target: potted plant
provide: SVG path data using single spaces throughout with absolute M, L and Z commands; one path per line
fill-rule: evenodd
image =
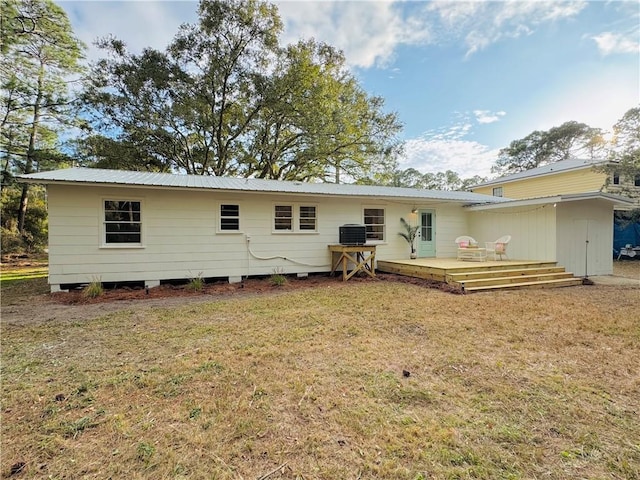
M 399 235 L 403 237 L 409 244 L 411 249 L 411 258 L 413 259 L 417 258 L 415 243 L 416 238 L 420 227 L 419 225 L 413 226 L 403 218 L 400 218 L 400 221 L 406 232 L 399 232 Z

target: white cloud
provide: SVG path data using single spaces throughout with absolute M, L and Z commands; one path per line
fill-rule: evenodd
M 474 110 L 473 113 L 478 123 L 483 124 L 487 124 L 494 123 L 500 120 L 500 118 L 506 115 L 505 111 L 492 112 L 488 110 Z
M 197 19 L 197 1 L 169 2 L 125 1 L 73 1 L 59 0 L 59 4 L 66 12 L 73 26 L 75 34 L 89 46 L 88 59 L 93 61 L 104 56 L 93 44 L 96 40 L 111 35 L 124 41 L 130 51 L 138 53 L 147 47 L 163 50 L 174 37 L 182 23 L 193 22 Z
M 468 178 L 477 175 L 484 177 L 490 176 L 491 169 L 497 158 L 498 150 L 492 150 L 486 146 L 474 141 L 453 139 L 433 139 L 427 133 L 422 137 L 408 140 L 405 145 L 405 153 L 399 164 L 401 169 L 414 168 L 423 173 L 436 173 L 450 170 L 458 173 L 461 178 Z
M 477 175 L 488 178 L 491 174 L 491 167 L 495 164 L 499 149 L 493 149 L 479 142 L 467 139 L 473 132 L 474 124 L 485 124 L 497 121 L 507 113 L 503 111 L 493 112 L 486 110 L 475 110 L 471 113 L 463 112 L 456 112 L 457 122 L 448 127 L 433 131 L 425 132 L 422 136 L 406 141 L 404 153 L 399 162 L 400 169 L 413 168 L 423 173 L 436 173 L 451 170 L 457 173 L 463 178 L 468 178 Z
M 393 59 L 397 48 L 401 45 L 414 45 L 427 43 L 431 37 L 424 18 L 409 15 L 402 4 L 384 1 L 358 2 L 323 1 L 303 2 L 286 2 L 278 2 L 279 11 L 285 25 L 284 43 L 295 43 L 298 39 L 313 37 L 320 41 L 324 41 L 344 51 L 348 63 L 353 66 L 367 68 L 374 66 L 385 66 Z
M 616 54 L 621 53 L 623 54 L 630 53 L 640 54 L 640 43 L 637 38 L 637 35 L 633 36 L 626 36 L 623 34 L 609 32 L 605 32 L 598 35 L 591 37 L 596 43 L 600 52 L 604 55 Z
M 571 2 L 541 1 L 462 2 L 452 1 L 446 2 L 440 1 L 428 3 L 427 11 L 436 14 L 444 29 L 439 29 L 441 36 L 440 41 L 463 41 L 467 48 L 466 58 L 484 49 L 490 45 L 505 39 L 512 39 L 533 33 L 538 25 L 547 22 L 551 22 L 577 15 L 588 4 L 585 0 Z

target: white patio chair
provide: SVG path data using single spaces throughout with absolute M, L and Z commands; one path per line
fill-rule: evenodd
M 455 243 L 457 244 L 458 250 L 457 259 L 461 259 L 461 249 L 463 249 L 468 247 L 472 245 L 476 245 L 477 247 L 477 243 L 476 241 L 473 237 L 467 236 L 460 236 L 455 239 Z
M 502 257 L 508 258 L 506 253 L 508 244 L 511 239 L 511 235 L 506 235 L 501 237 L 494 242 L 486 242 L 486 251 L 488 256 L 493 255 L 493 260 L 498 260 L 498 256 L 502 261 Z

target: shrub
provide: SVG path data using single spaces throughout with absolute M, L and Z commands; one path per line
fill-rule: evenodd
M 189 290 L 196 291 L 202 291 L 204 288 L 205 282 L 203 278 L 202 277 L 202 273 L 201 271 L 198 275 L 190 279 L 189 284 L 188 282 L 187 287 Z
M 273 274 L 271 275 L 270 280 L 271 284 L 278 287 L 283 286 L 287 283 L 287 279 L 285 275 L 283 274 L 281 269 L 275 269 Z
M 95 298 L 100 296 L 104 293 L 104 289 L 100 280 L 101 279 L 95 279 L 87 285 L 83 291 L 83 295 L 88 298 Z

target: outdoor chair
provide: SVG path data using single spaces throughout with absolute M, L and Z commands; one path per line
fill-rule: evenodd
M 506 235 L 501 237 L 494 242 L 486 242 L 486 249 L 487 255 L 493 255 L 494 260 L 502 259 L 503 256 L 508 258 L 506 252 L 508 243 L 511 239 L 511 235 Z
M 463 258 L 461 254 L 462 254 L 461 250 L 469 247 L 470 246 L 477 246 L 477 242 L 473 237 L 467 236 L 460 236 L 455 239 L 455 243 L 456 243 L 458 248 L 458 252 L 457 259 L 459 260 Z

